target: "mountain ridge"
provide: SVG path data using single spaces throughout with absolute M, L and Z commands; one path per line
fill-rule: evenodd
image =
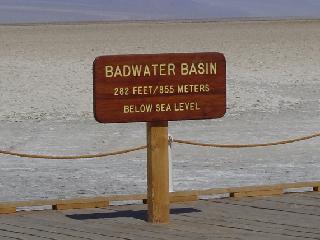
M 21 23 L 26 22 L 30 23 L 37 22 L 61 22 L 94 21 L 125 20 L 159 20 L 198 19 L 240 18 L 245 17 L 268 17 L 272 18 L 287 17 L 320 18 L 320 1 L 314 0 L 306 0 L 302 1 L 298 0 L 272 0 L 268 1 L 244 0 L 240 1 L 232 0 L 160 0 L 131 0 L 109 0 L 105 1 L 101 0 L 70 0 L 67 2 L 60 0 L 0 0 L 0 23 Z

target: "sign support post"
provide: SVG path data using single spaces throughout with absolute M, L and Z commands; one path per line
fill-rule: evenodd
M 203 52 L 201 53 L 178 53 L 118 55 L 100 56 L 95 59 L 93 65 L 93 106 L 95 119 L 101 123 L 114 123 L 147 122 L 147 182 L 148 192 L 147 196 L 148 210 L 148 221 L 152 223 L 168 223 L 170 212 L 170 198 L 169 191 L 172 191 L 172 165 L 169 161 L 170 156 L 168 134 L 168 121 L 193 120 L 220 118 L 226 113 L 226 61 L 223 53 L 211 52 Z
M 160 122 L 148 122 L 147 125 L 147 184 L 148 192 L 147 196 L 148 208 L 148 221 L 152 223 L 168 223 L 170 211 L 169 206 L 169 172 L 168 149 L 168 121 L 162 121 Z
M 168 150 L 169 166 L 169 192 L 173 192 L 174 191 L 173 188 L 173 164 L 172 160 L 173 162 L 172 152 L 173 138 L 169 133 L 168 140 L 168 148 L 169 146 Z

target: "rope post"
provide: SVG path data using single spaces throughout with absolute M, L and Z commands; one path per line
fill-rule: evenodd
M 147 185 L 148 191 L 147 195 L 148 211 L 148 221 L 152 223 L 169 223 L 169 172 L 168 149 L 168 124 L 167 120 L 162 122 L 151 122 L 147 123 Z
M 169 153 L 168 151 L 169 161 L 169 192 L 173 192 L 173 168 L 172 163 L 173 165 L 172 160 L 172 151 L 173 139 L 172 135 L 169 134 L 168 139 L 168 147 L 169 147 L 168 149 Z

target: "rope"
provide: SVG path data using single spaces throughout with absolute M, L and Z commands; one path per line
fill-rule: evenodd
M 226 148 L 243 148 L 262 147 L 267 147 L 269 146 L 282 145 L 297 142 L 306 140 L 320 136 L 320 132 L 310 135 L 304 136 L 297 138 L 289 139 L 287 140 L 274 142 L 257 144 L 214 144 L 202 143 L 190 141 L 175 139 L 173 139 L 173 142 L 181 144 L 185 144 L 198 146 L 207 147 Z
M 0 150 L 1 155 L 2 154 L 15 156 L 27 158 L 47 159 L 71 159 L 98 158 L 109 156 L 118 155 L 127 153 L 140 150 L 147 148 L 146 144 L 142 146 L 140 146 L 132 148 L 121 150 L 112 152 L 93 154 L 82 155 L 66 156 L 61 156 L 47 155 L 29 154 L 13 152 L 4 150 Z
M 71 159 L 98 158 L 117 155 L 123 154 L 144 149 L 148 147 L 145 145 L 132 148 L 116 151 L 104 153 L 92 154 L 83 155 L 65 156 L 46 155 L 32 154 L 19 153 L 5 150 L 0 150 L 0 154 L 10 155 L 20 157 L 26 158 L 43 159 Z M 288 144 L 292 143 L 306 140 L 317 137 L 320 137 L 320 132 L 314 134 L 286 140 L 274 142 L 257 144 L 214 144 L 202 143 L 191 141 L 182 140 L 176 139 L 172 139 L 171 141 L 179 144 L 183 144 L 199 146 L 205 147 L 228 148 L 243 148 L 262 147 L 266 147 L 271 146 Z

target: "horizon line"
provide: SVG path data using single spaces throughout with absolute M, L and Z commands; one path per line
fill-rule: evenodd
M 110 24 L 133 23 L 160 23 L 158 24 L 165 23 L 197 23 L 220 22 L 252 22 L 257 21 L 255 22 L 276 21 L 274 22 L 281 21 L 320 21 L 320 17 L 302 17 L 288 16 L 286 17 L 237 17 L 215 18 L 210 18 L 188 19 L 144 19 L 138 20 L 140 19 L 134 20 L 103 20 L 99 21 L 95 20 L 91 21 L 66 21 L 34 22 L 26 22 L 4 23 L 0 23 L 0 26 L 28 26 L 49 25 L 79 25 L 102 24 Z

